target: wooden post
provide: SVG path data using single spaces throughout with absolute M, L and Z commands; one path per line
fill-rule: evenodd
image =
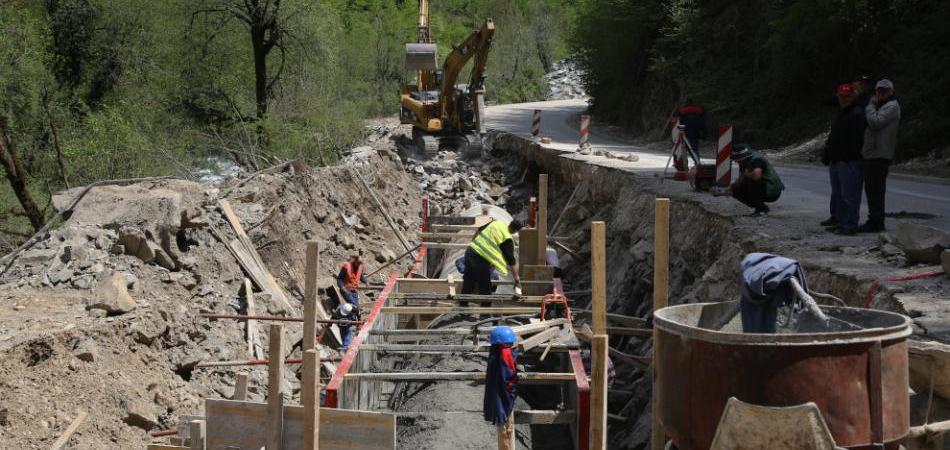
M 516 438 L 514 418 L 514 410 L 512 413 L 509 417 L 505 425 L 497 427 L 498 446 L 498 450 L 516 450 Z
M 258 360 L 262 355 L 261 355 L 257 345 L 257 338 L 258 334 L 256 322 L 252 320 L 248 320 L 246 323 L 246 336 L 248 347 L 248 352 L 251 357 Z M 249 316 L 253 316 L 256 315 L 256 307 L 253 296 L 253 288 L 250 279 L 244 277 L 244 286 L 246 305 L 246 311 Z
M 319 362 L 319 356 L 316 350 L 311 349 L 304 352 L 303 361 L 303 374 L 301 399 L 304 409 L 304 450 L 319 450 L 320 395 Z
M 547 225 L 548 199 L 548 174 L 539 174 L 539 186 L 537 224 L 538 235 L 537 238 L 537 260 L 536 265 L 545 265 L 546 259 L 547 237 L 548 229 Z
M 318 298 L 317 278 L 319 271 L 319 243 L 315 241 L 307 241 L 306 248 L 305 284 L 304 309 L 303 344 L 302 351 L 310 350 L 315 348 L 316 324 L 316 314 Z
M 245 401 L 247 400 L 248 380 L 248 375 L 245 373 L 237 374 L 235 385 L 234 393 L 232 397 L 233 400 Z
M 194 420 L 189 423 L 189 437 L 190 443 L 189 450 L 206 450 L 206 422 L 203 420 Z
M 283 420 L 283 399 L 281 391 L 281 384 L 283 377 L 283 368 L 284 362 L 282 334 L 282 324 L 271 324 L 270 329 L 268 380 L 268 396 L 267 403 L 268 419 L 267 423 L 268 428 L 266 433 L 267 439 L 267 450 L 280 450 L 282 442 Z
M 607 421 L 608 417 L 607 408 L 608 395 L 607 386 L 607 362 L 609 343 L 607 335 L 595 335 L 592 339 L 592 347 L 591 351 L 592 363 L 590 407 L 591 421 L 591 450 L 607 450 Z
M 591 304 L 592 315 L 593 331 L 594 335 L 607 335 L 606 302 L 606 260 L 605 237 L 605 223 L 598 221 L 591 223 L 591 254 L 592 306 Z
M 654 249 L 654 284 L 653 309 L 654 313 L 668 305 L 669 272 L 669 234 L 670 200 L 665 198 L 657 198 L 655 202 Z M 660 420 L 660 395 L 662 383 L 662 377 L 660 363 L 660 343 L 656 326 L 654 326 L 653 343 L 653 384 L 651 404 L 652 411 L 651 450 L 663 450 L 666 443 L 666 435 Z

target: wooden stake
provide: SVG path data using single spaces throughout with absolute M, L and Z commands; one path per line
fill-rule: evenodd
M 71 423 L 58 439 L 54 442 L 50 448 L 50 450 L 59 450 L 65 447 L 71 437 L 87 417 L 87 413 L 84 411 L 79 411 L 78 415 Z
M 206 450 L 206 422 L 203 420 L 196 420 L 189 423 L 189 437 L 190 443 L 189 450 Z
M 670 199 L 657 198 L 655 202 L 654 249 L 654 285 L 653 308 L 654 313 L 668 305 L 669 273 L 669 231 Z M 651 402 L 652 414 L 651 450 L 663 450 L 666 443 L 666 435 L 660 420 L 660 395 L 662 384 L 662 379 L 660 363 L 660 341 L 658 337 L 658 329 L 654 326 L 653 349 L 654 354 L 653 363 L 653 390 Z
M 606 294 L 606 269 L 605 226 L 604 222 L 591 222 L 591 254 L 592 306 L 592 315 L 593 331 L 595 335 L 603 335 L 607 334 Z
M 513 413 L 509 416 L 507 421 L 504 425 L 497 427 L 498 439 L 498 450 L 516 450 L 516 443 L 515 436 L 516 438 L 514 419 L 514 411 L 511 412 Z
M 281 391 L 281 383 L 283 379 L 283 368 L 284 362 L 283 353 L 282 324 L 271 324 L 270 331 L 268 381 L 268 393 L 267 406 L 268 416 L 267 427 L 267 450 L 280 450 L 282 443 L 283 419 L 283 399 Z
M 304 352 L 302 388 L 301 399 L 304 409 L 304 450 L 319 450 L 319 445 L 320 397 L 319 363 L 319 356 L 315 350 L 311 349 Z
M 591 420 L 591 450 L 607 450 L 607 402 L 608 398 L 607 377 L 607 357 L 609 344 L 607 335 L 595 335 L 592 340 L 592 348 L 591 352 L 592 364 L 590 408 Z
M 547 237 L 548 231 L 547 222 L 548 202 L 548 174 L 539 174 L 539 184 L 537 228 L 538 232 L 537 241 L 537 253 L 535 265 L 546 265 L 546 260 Z
M 248 320 L 246 324 L 246 335 L 248 346 L 248 352 L 251 357 L 255 359 L 258 359 L 262 357 L 261 352 L 257 345 L 257 338 L 258 334 L 256 322 L 252 320 Z M 250 278 L 244 278 L 244 284 L 247 316 L 256 316 L 256 307 L 253 296 L 253 289 Z
M 582 187 L 586 185 L 586 181 L 585 183 L 581 183 L 576 186 L 571 195 L 563 207 L 558 217 L 553 225 L 550 230 L 550 234 L 555 234 L 558 229 L 565 214 L 569 210 L 572 203 L 576 195 Z
M 305 284 L 304 309 L 303 346 L 302 351 L 307 351 L 315 348 L 316 324 L 316 314 L 318 298 L 317 278 L 319 271 L 319 243 L 315 241 L 307 241 L 306 248 Z
M 248 383 L 248 375 L 245 373 L 237 374 L 235 385 L 234 393 L 232 397 L 233 400 L 246 401 L 247 397 Z

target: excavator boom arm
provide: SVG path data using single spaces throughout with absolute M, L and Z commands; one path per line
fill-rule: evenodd
M 494 22 L 488 18 L 481 28 L 475 31 L 449 54 L 444 63 L 440 93 L 440 102 L 441 116 L 449 123 L 458 123 L 456 104 L 458 100 L 456 95 L 455 88 L 460 73 L 465 64 L 474 57 L 476 58 L 475 65 L 472 72 L 473 84 L 480 85 L 492 39 L 494 32 Z

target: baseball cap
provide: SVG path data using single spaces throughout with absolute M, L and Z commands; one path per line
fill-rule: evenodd
M 854 93 L 854 89 L 852 85 L 849 83 L 843 83 L 838 86 L 837 90 L 837 94 L 840 95 L 850 95 Z
M 890 80 L 886 79 L 881 79 L 883 80 L 878 81 L 875 87 L 877 89 L 894 89 L 894 85 L 893 84 Z

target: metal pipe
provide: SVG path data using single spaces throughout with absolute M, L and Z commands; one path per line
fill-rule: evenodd
M 290 322 L 304 322 L 303 318 L 276 316 L 237 315 L 227 314 L 200 314 L 200 317 L 207 318 L 213 320 L 219 320 L 223 319 L 244 321 L 251 320 L 273 321 Z M 320 319 L 315 321 L 315 323 L 330 324 L 361 325 L 362 321 L 342 320 L 326 320 Z

